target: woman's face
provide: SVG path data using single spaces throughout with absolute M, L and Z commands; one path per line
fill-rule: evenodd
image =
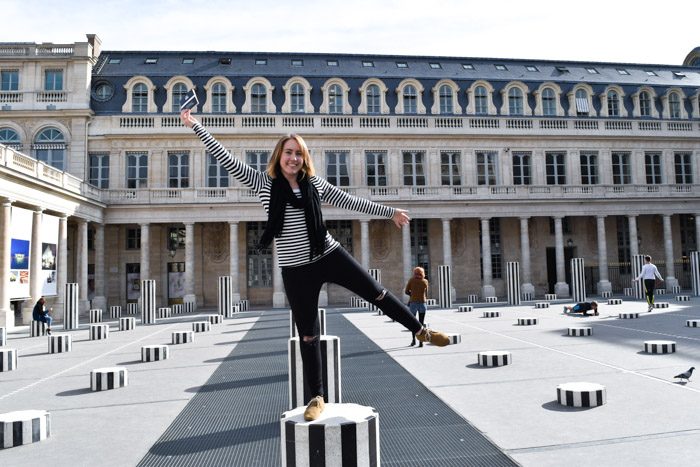
M 299 145 L 295 139 L 291 138 L 284 143 L 280 160 L 280 168 L 285 178 L 292 180 L 296 179 L 297 175 L 303 166 L 303 157 L 301 149 Z

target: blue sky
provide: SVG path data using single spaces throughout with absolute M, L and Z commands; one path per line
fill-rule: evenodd
M 463 0 L 360 0 L 356 1 L 320 0 L 279 1 L 263 0 L 91 0 L 66 0 L 62 2 L 33 0 L 3 0 L 3 25 L 0 29 L 0 42 L 40 42 L 71 43 L 85 40 L 85 33 L 98 33 L 106 50 L 188 50 L 359 53 L 514 58 L 668 64 L 680 64 L 689 52 L 700 45 L 697 20 L 700 9 L 696 0 L 669 2 L 673 9 L 653 3 L 653 9 L 643 3 L 624 0 L 589 0 L 577 3 L 549 0 L 495 0 L 485 1 Z

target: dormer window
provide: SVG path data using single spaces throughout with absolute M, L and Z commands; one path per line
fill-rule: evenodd
M 255 65 L 267 65 L 267 59 L 256 59 L 255 61 Z
M 501 64 L 498 64 L 494 65 L 496 70 L 501 71 L 507 71 L 507 67 L 505 65 Z
M 681 79 L 686 77 L 687 76 L 683 73 L 679 71 L 675 71 L 673 72 L 674 78 L 676 78 Z
M 471 70 L 471 71 L 475 70 L 474 65 L 469 63 L 463 63 L 462 66 L 463 69 L 467 70 Z
M 232 63 L 232 59 L 229 57 L 223 57 L 219 58 L 219 64 L 224 65 L 229 65 Z
M 194 58 L 183 58 L 182 60 L 182 64 L 194 64 L 195 60 Z
M 108 61 L 109 64 L 120 64 L 121 62 L 121 58 L 110 58 Z
M 630 74 L 627 70 L 623 69 L 617 69 L 617 72 L 621 75 L 630 75 Z
M 297 67 L 302 67 L 304 64 L 302 59 L 292 59 L 291 64 L 292 66 Z
M 147 64 L 157 64 L 158 60 L 158 58 L 146 58 L 144 63 Z
M 374 62 L 372 61 L 362 61 L 362 66 L 365 67 L 374 67 Z
M 396 62 L 396 67 L 399 68 L 408 68 L 408 66 L 407 62 Z
M 539 71 L 537 67 L 532 65 L 527 65 L 529 66 L 526 66 L 527 71 L 532 72 L 537 72 Z
M 647 70 L 645 71 L 648 76 L 658 76 L 657 73 L 652 70 Z
M 569 73 L 569 69 L 565 66 L 557 66 L 556 69 L 560 74 Z
M 431 69 L 440 69 L 442 68 L 440 63 L 438 63 L 432 62 L 434 63 L 430 63 L 429 65 Z
M 587 67 L 586 70 L 589 74 L 599 74 L 598 70 L 595 68 L 591 67 Z
M 338 60 L 327 60 L 327 66 L 332 66 L 336 67 L 340 65 L 339 64 Z

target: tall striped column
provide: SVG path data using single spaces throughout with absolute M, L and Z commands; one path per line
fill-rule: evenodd
M 441 308 L 452 308 L 451 287 L 451 267 L 448 265 L 439 265 L 438 268 L 439 292 L 439 303 Z
M 79 314 L 78 310 L 79 294 L 79 287 L 77 283 L 66 283 L 64 307 L 64 329 L 68 330 L 71 329 L 78 329 L 79 325 Z
M 571 270 L 572 292 L 573 298 L 575 302 L 582 302 L 586 301 L 585 279 L 584 264 L 584 258 L 571 258 Z
M 520 271 L 520 266 L 518 262 L 507 262 L 506 265 L 507 295 L 508 305 L 521 305 L 521 294 Z
M 378 282 L 381 284 L 381 270 L 379 269 L 368 269 L 369 274 Z M 376 311 L 380 314 L 382 314 L 381 310 L 377 307 L 371 303 L 368 303 L 368 310 L 371 311 Z
M 322 359 L 322 378 L 326 403 L 341 403 L 341 377 L 340 344 L 339 338 L 335 336 L 324 335 L 319 337 Z M 289 405 L 290 409 L 301 406 L 305 406 L 311 398 L 318 394 L 309 394 L 309 390 L 304 383 L 304 375 L 299 338 L 289 338 L 288 345 L 289 391 Z
M 700 296 L 700 252 L 696 251 L 690 252 L 691 274 L 691 278 L 693 294 L 695 296 Z
M 632 255 L 632 279 L 638 277 L 641 272 L 644 262 L 644 255 Z M 643 300 L 645 296 L 644 292 L 644 288 L 643 279 L 638 281 L 632 281 L 632 285 L 634 297 L 639 300 Z
M 141 302 L 142 324 L 155 324 L 156 320 L 156 287 L 155 280 L 141 280 Z
M 218 313 L 221 315 L 230 315 L 232 303 L 232 282 L 233 278 L 230 276 L 218 276 Z

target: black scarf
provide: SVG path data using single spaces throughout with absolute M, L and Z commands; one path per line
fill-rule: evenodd
M 268 218 L 265 229 L 261 237 L 258 248 L 262 249 L 268 246 L 274 237 L 279 237 L 282 231 L 286 206 L 288 204 L 295 208 L 304 209 L 305 221 L 310 244 L 309 260 L 313 259 L 314 255 L 321 255 L 325 249 L 325 240 L 327 231 L 323 221 L 320 197 L 315 187 L 304 174 L 299 173 L 297 180 L 301 195 L 301 199 L 295 195 L 287 179 L 278 172 L 276 177 L 272 181 L 268 211 Z

